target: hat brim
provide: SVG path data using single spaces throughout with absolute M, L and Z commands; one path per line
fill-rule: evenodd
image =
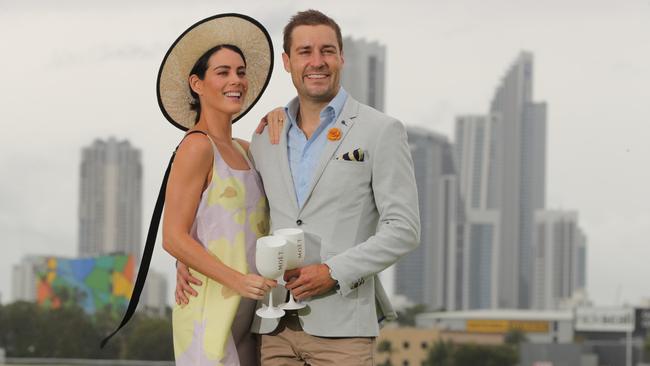
M 176 127 L 182 130 L 187 130 L 195 126 L 196 112 L 190 109 L 191 96 L 188 80 L 192 68 L 198 59 L 207 51 L 217 45 L 226 44 L 234 45 L 241 49 L 246 59 L 247 67 L 248 90 L 241 111 L 233 116 L 232 124 L 242 118 L 258 101 L 269 83 L 273 68 L 273 45 L 268 31 L 256 20 L 246 15 L 234 13 L 228 13 L 217 15 L 201 20 L 190 27 L 179 36 L 170 47 L 162 61 L 158 74 L 156 87 L 158 103 L 161 110 L 166 119 Z

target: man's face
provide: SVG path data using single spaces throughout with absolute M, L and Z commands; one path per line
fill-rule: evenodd
M 324 25 L 309 26 L 305 25 L 294 28 L 291 36 L 290 54 L 283 53 L 284 69 L 291 73 L 292 81 L 300 97 L 310 99 L 316 102 L 328 102 L 335 97 L 340 85 L 340 73 L 344 63 L 343 55 L 339 47 L 335 31 L 331 27 Z

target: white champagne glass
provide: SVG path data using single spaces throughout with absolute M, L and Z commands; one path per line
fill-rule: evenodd
M 304 233 L 301 229 L 293 228 L 286 228 L 273 231 L 273 235 L 277 237 L 283 238 L 288 242 L 286 252 L 287 261 L 286 270 L 294 269 L 300 267 L 303 263 L 305 259 L 305 246 Z M 280 308 L 287 310 L 295 310 L 305 308 L 306 304 L 300 302 L 296 302 L 292 294 L 290 294 L 289 301 L 280 305 Z
M 270 236 L 259 237 L 256 243 L 256 263 L 257 271 L 264 277 L 271 279 L 276 279 L 284 273 L 286 266 L 286 254 L 287 240 L 280 237 Z M 255 313 L 262 318 L 279 318 L 285 315 L 285 311 L 277 307 L 273 307 L 273 291 L 269 291 L 269 306 L 260 308 Z

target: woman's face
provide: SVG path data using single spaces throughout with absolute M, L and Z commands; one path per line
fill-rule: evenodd
M 246 75 L 246 67 L 242 58 L 239 54 L 229 49 L 223 48 L 214 53 L 209 59 L 208 66 L 203 80 L 199 79 L 195 74 L 190 77 L 190 84 L 194 90 L 199 96 L 202 108 L 214 109 L 221 112 L 232 115 L 241 111 L 248 87 L 248 81 Z

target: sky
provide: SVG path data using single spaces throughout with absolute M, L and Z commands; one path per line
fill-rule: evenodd
M 578 211 L 580 224 L 588 236 L 588 294 L 598 305 L 636 304 L 649 297 L 650 259 L 650 174 L 643 167 L 650 164 L 650 66 L 650 0 L 607 1 L 597 0 L 516 0 L 390 1 L 227 1 L 115 0 L 110 2 L 67 0 L 54 2 L 30 0 L 0 0 L 0 128 L 0 293 L 3 304 L 11 300 L 11 268 L 26 254 L 73 256 L 77 253 L 79 167 L 82 148 L 99 138 L 127 139 L 142 151 L 144 172 L 143 233 L 144 237 L 166 163 L 182 135 L 160 114 L 155 95 L 155 80 L 160 63 L 171 42 L 190 25 L 213 14 L 239 11 L 263 22 L 273 37 L 277 62 L 269 88 L 253 111 L 235 125 L 234 136 L 248 139 L 265 111 L 285 104 L 295 93 L 289 77 L 280 64 L 281 30 L 293 13 L 310 8 L 318 9 L 336 19 L 345 35 L 380 42 L 386 46 L 386 112 L 407 124 L 428 128 L 451 138 L 456 115 L 487 113 L 493 93 L 507 69 L 523 49 L 535 54 L 534 99 L 548 104 L 547 208 Z M 157 245 L 152 267 L 169 275 L 171 292 L 174 272 L 172 258 Z

